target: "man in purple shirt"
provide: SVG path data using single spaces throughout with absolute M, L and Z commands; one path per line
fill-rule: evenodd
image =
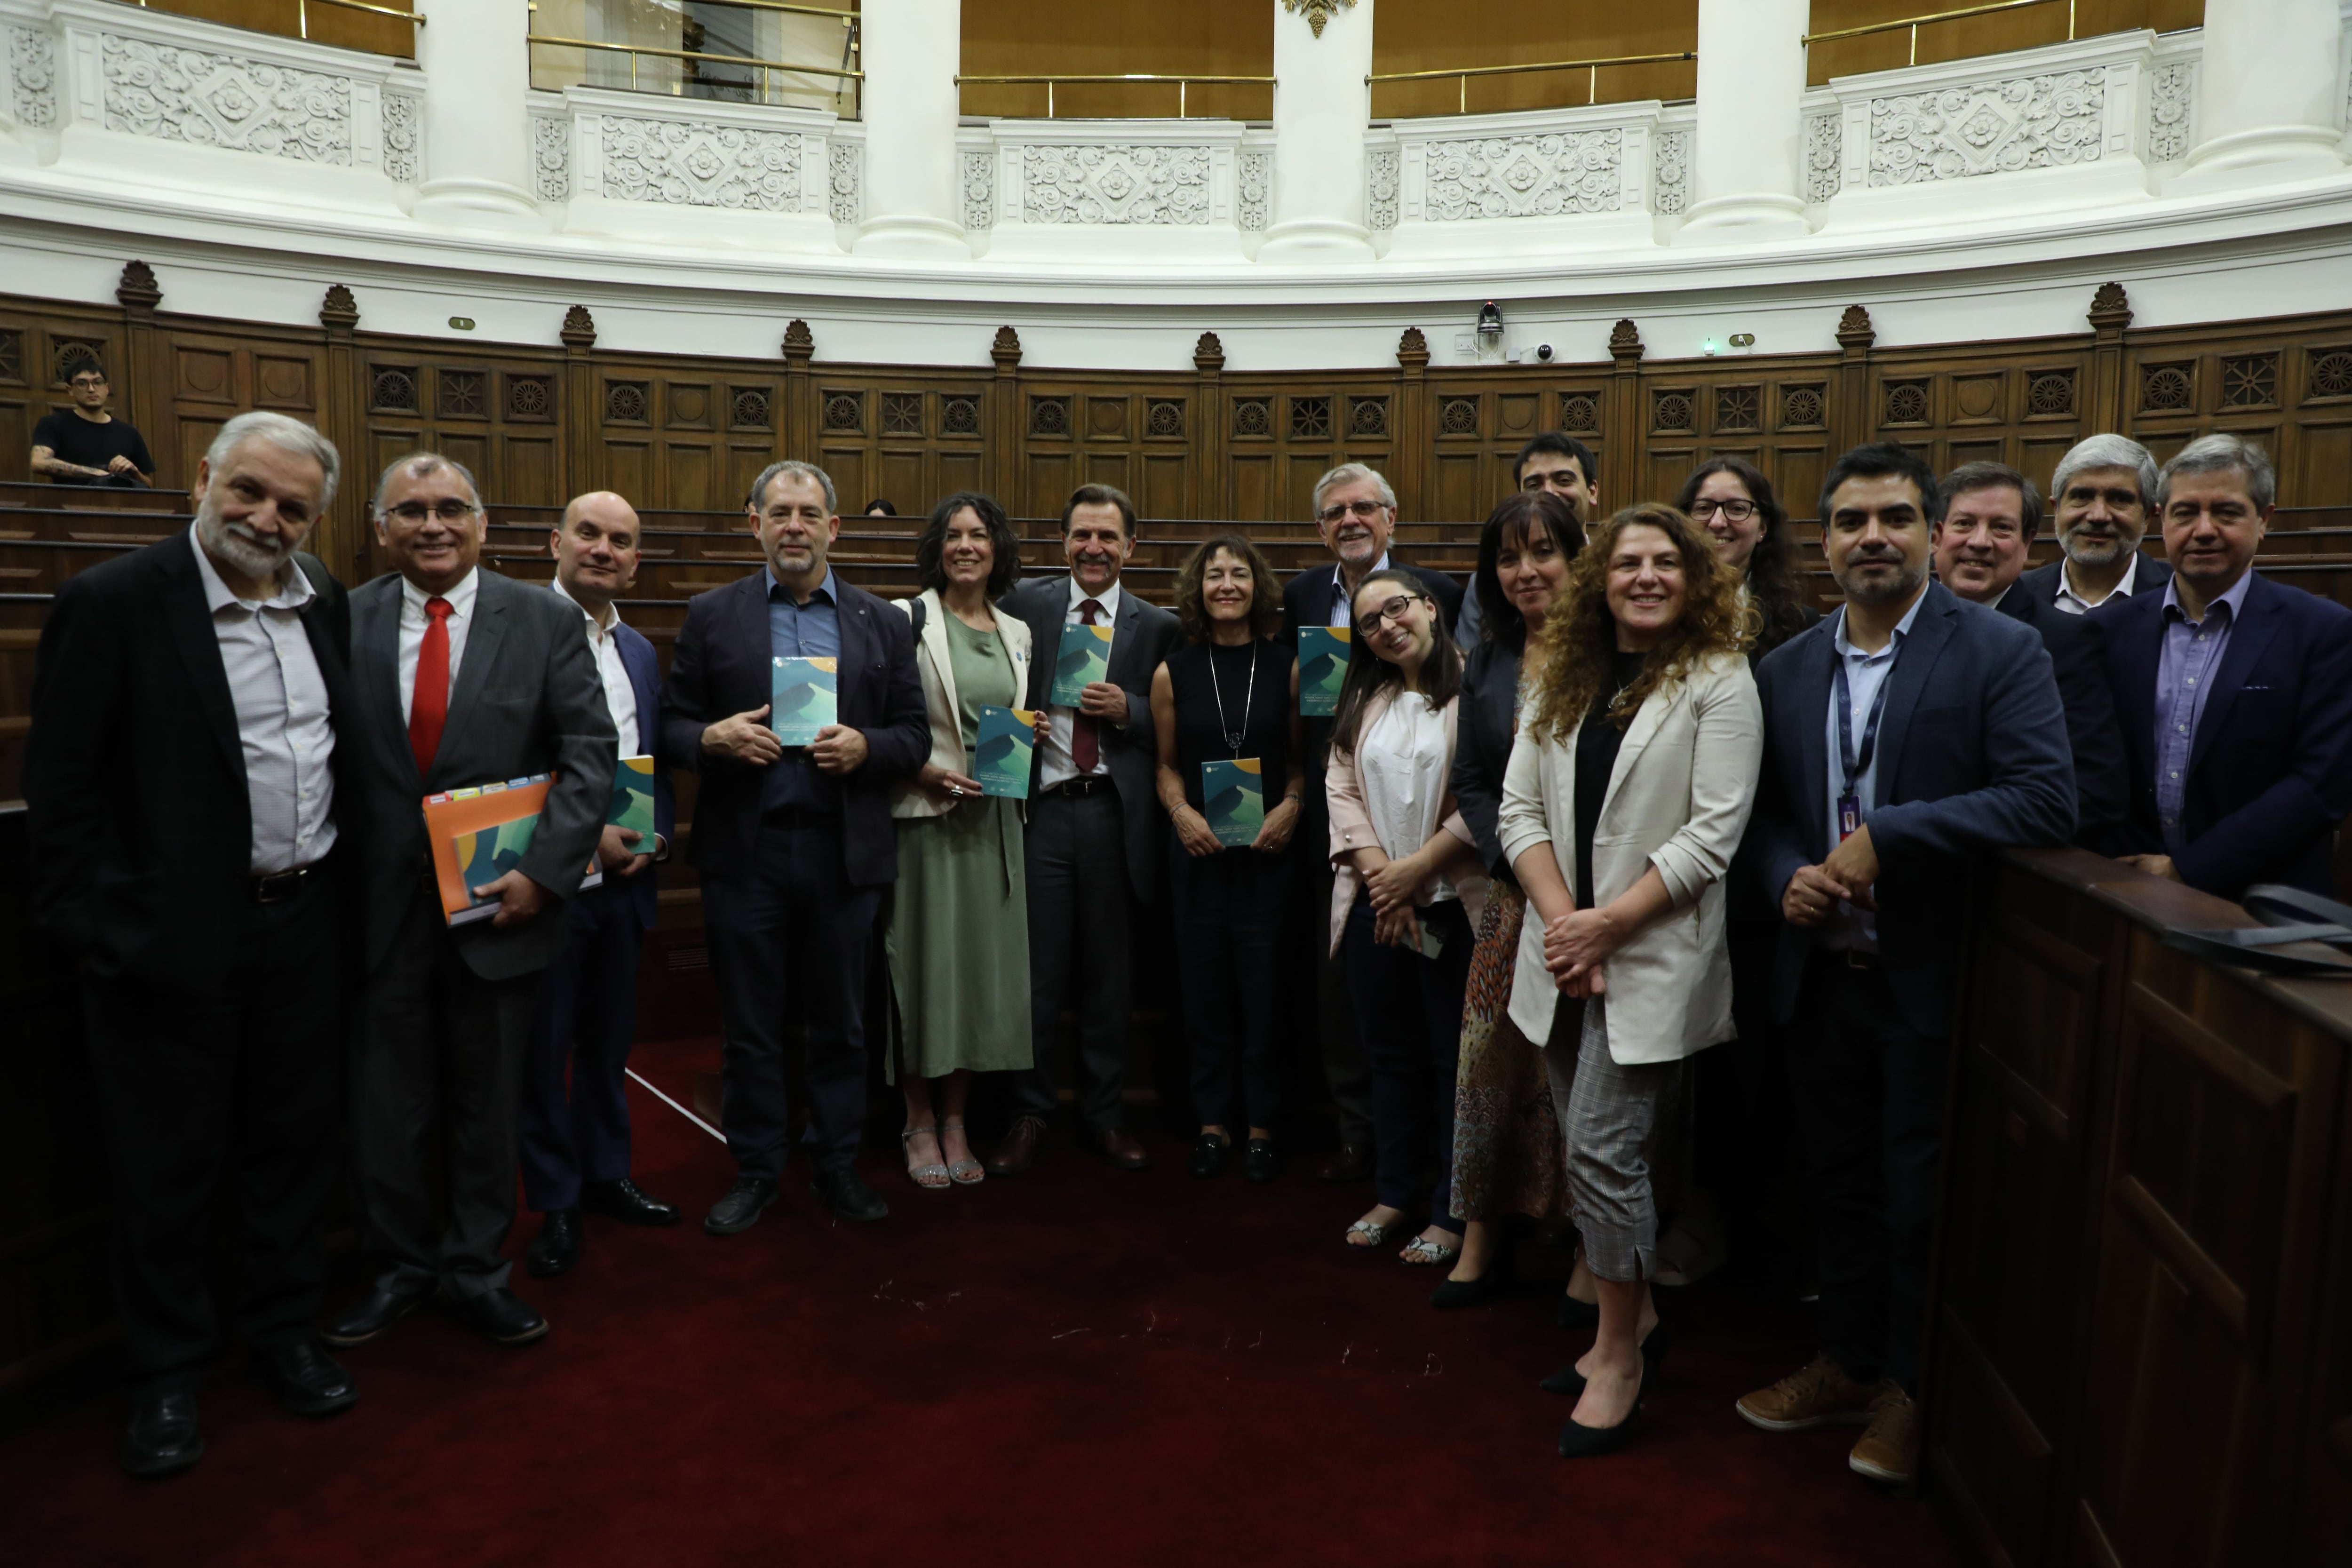
M 2277 584 L 2251 569 L 2274 508 L 2275 475 L 2266 453 L 2238 436 L 2219 433 L 2194 440 L 2161 469 L 2156 500 L 2173 576 L 2163 594 L 2112 598 L 2092 614 L 2108 631 L 2108 670 L 2134 770 L 2130 864 L 2235 900 L 2255 883 L 2276 882 L 2332 893 L 2332 832 L 2352 808 L 2352 611 L 2306 592 Z

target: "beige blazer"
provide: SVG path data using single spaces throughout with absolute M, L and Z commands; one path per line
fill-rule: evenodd
M 1331 954 L 1339 952 L 1348 916 L 1362 882 L 1351 858 L 1356 848 L 1379 845 L 1352 757 L 1333 749 L 1326 773 L 1329 834 L 1328 854 L 1334 867 L 1329 942 Z M 1484 874 L 1471 874 L 1454 881 L 1433 875 L 1415 895 L 1416 906 L 1427 907 L 1440 886 L 1451 886 L 1461 901 L 1475 931 L 1482 914 L 1487 888 Z M 1450 788 L 1439 805 L 1440 826 L 1475 851 L 1475 837 L 1459 812 Z M 1446 743 L 1446 774 L 1450 779 L 1456 748 L 1459 697 L 1447 702 L 1442 714 Z M 1392 699 L 1392 692 L 1383 690 L 1369 699 L 1357 731 L 1360 737 L 1369 734 Z M 1421 847 L 1417 844 L 1402 847 L 1406 854 Z
M 1612 767 L 1592 844 L 1592 889 L 1575 887 L 1575 736 L 1538 742 L 1525 727 L 1518 732 L 1506 773 L 1497 837 L 1511 862 L 1530 847 L 1547 842 L 1579 908 L 1598 907 L 1622 894 L 1655 865 L 1673 900 L 1673 910 L 1606 960 L 1606 1023 L 1611 1058 L 1619 1064 L 1666 1063 L 1733 1037 L 1731 973 L 1726 938 L 1726 875 L 1751 813 L 1762 752 L 1760 702 L 1748 661 L 1738 655 L 1716 655 L 1683 682 L 1647 697 L 1633 720 Z M 1508 1015 L 1528 1040 L 1547 1041 L 1559 993 L 1543 958 L 1543 926 L 1531 906 L 1517 958 Z
M 951 614 L 941 603 L 936 590 L 926 589 L 915 599 L 894 600 L 893 605 L 911 620 L 917 601 L 925 605 L 924 626 L 917 640 L 917 662 L 921 679 L 932 742 L 929 763 L 970 776 L 970 762 L 962 743 L 959 693 L 955 686 L 945 623 Z M 1016 694 L 1028 692 L 1032 635 L 1027 624 L 992 606 L 990 610 L 1012 659 Z M 951 809 L 954 802 L 939 802 L 909 777 L 892 784 L 890 812 L 894 818 L 940 816 Z

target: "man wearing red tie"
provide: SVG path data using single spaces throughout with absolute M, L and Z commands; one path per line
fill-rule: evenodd
M 331 1345 L 363 1345 L 436 1292 L 495 1343 L 523 1344 L 546 1333 L 546 1321 L 512 1293 L 501 1249 L 514 1218 L 519 1106 L 540 974 L 565 940 L 563 901 L 577 890 L 600 837 L 616 763 L 616 733 L 579 611 L 556 595 L 478 569 L 487 521 L 472 476 L 450 459 L 420 452 L 396 461 L 382 478 L 373 508 L 378 547 L 394 569 L 352 593 L 353 754 L 363 856 L 362 995 L 350 1063 L 353 1188 L 373 1282 L 364 1297 L 322 1331 Z M 474 893 L 500 906 L 491 920 L 451 930 L 440 905 L 421 810 L 425 795 L 544 773 L 556 774 L 520 864 Z

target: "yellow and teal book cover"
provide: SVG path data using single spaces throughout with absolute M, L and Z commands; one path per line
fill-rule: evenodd
M 484 915 L 495 912 L 498 900 L 485 900 L 474 891 L 518 868 L 530 847 L 540 813 L 535 812 L 454 836 L 455 855 L 469 907 L 450 919 L 450 925 L 467 923 L 467 917 L 478 910 Z
M 1034 737 L 1034 710 L 1016 710 L 985 704 L 981 708 L 973 773 L 986 795 L 1019 799 L 1028 799 Z
M 837 658 L 774 658 L 770 722 L 782 743 L 788 747 L 813 745 L 820 731 L 836 722 Z
M 1108 659 L 1115 629 L 1109 626 L 1086 626 L 1081 624 L 1066 626 L 1058 651 L 1050 702 L 1057 706 L 1078 707 L 1086 685 L 1107 680 Z
M 656 833 L 654 759 L 649 755 L 619 758 L 617 764 L 606 823 L 639 834 L 644 852 L 652 853 L 652 841 Z
M 1301 715 L 1311 717 L 1330 717 L 1336 712 L 1352 650 L 1351 628 L 1303 626 L 1298 633 L 1299 692 Z
M 1233 761 L 1212 761 L 1202 763 L 1202 794 L 1205 820 L 1221 845 L 1245 847 L 1255 843 L 1264 825 L 1265 808 L 1263 772 L 1259 758 L 1245 758 Z

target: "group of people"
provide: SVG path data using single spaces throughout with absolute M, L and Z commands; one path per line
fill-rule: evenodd
M 1203 541 L 1177 572 L 1171 614 L 1121 585 L 1138 520 L 1117 489 L 1082 486 L 1062 511 L 1063 571 L 1025 576 L 1012 523 L 986 494 L 942 499 L 917 537 L 917 595 L 886 602 L 837 576 L 838 496 L 815 465 L 773 462 L 750 489 L 761 569 L 690 601 L 667 678 L 614 604 L 636 574 L 639 521 L 619 495 L 580 496 L 551 531 L 552 592 L 480 568 L 488 519 L 471 475 L 429 452 L 393 462 L 369 507 L 386 574 L 348 595 L 302 545 L 337 488 L 337 452 L 308 425 L 258 412 L 228 421 L 197 469 L 192 529 L 68 582 L 42 634 L 26 776 L 41 921 L 79 967 L 115 1186 L 115 1271 L 133 1394 L 121 1458 L 133 1474 L 170 1474 L 202 1454 L 195 1394 L 216 1336 L 204 1267 L 210 1195 L 234 1172 L 247 1226 L 243 1339 L 289 1410 L 331 1415 L 355 1396 L 329 1348 L 366 1344 L 437 1293 L 499 1344 L 543 1336 L 504 1258 L 517 1168 L 541 1226 L 525 1267 L 546 1276 L 579 1264 L 584 1209 L 649 1226 L 682 1217 L 632 1181 L 623 1078 L 656 863 L 670 854 L 672 772 L 698 775 L 689 841 L 724 1016 L 722 1128 L 737 1173 L 702 1226 L 738 1235 L 779 1197 L 796 1108 L 817 1204 L 850 1222 L 889 1212 L 858 1172 L 870 1050 L 903 1096 L 906 1175 L 926 1190 L 1021 1174 L 1043 1156 L 1062 1092 L 1058 1018 L 1075 1013 L 1079 1136 L 1115 1167 L 1150 1163 L 1123 1111 L 1137 919 L 1165 889 L 1191 1083 L 1194 1177 L 1283 1170 L 1285 983 L 1309 964 L 1340 1146 L 1318 1174 L 1371 1178 L 1374 1202 L 1338 1238 L 1444 1271 L 1433 1305 L 1490 1300 L 1507 1276 L 1508 1218 L 1571 1219 L 1581 1242 L 1561 1315 L 1592 1344 L 1542 1386 L 1575 1398 L 1559 1448 L 1579 1458 L 1623 1447 L 1667 1347 L 1651 1286 L 1687 1267 L 1672 1237 L 1702 1212 L 1745 1223 L 1759 1173 L 1796 1145 L 1808 1175 L 1822 1353 L 1738 1409 L 1759 1428 L 1863 1424 L 1852 1468 L 1887 1481 L 1916 1472 L 1916 1389 L 1944 1093 L 1971 867 L 2000 847 L 2077 844 L 2228 898 L 2262 880 L 2326 889 L 2331 832 L 2352 807 L 2352 614 L 2251 570 L 2275 499 L 2270 460 L 2236 436 L 2199 438 L 2162 466 L 2121 436 L 2093 436 L 2064 456 L 2051 489 L 2063 560 L 2025 571 L 2045 504 L 2017 469 L 1974 462 L 1941 477 L 1899 445 L 1861 446 L 1832 463 L 1819 497 L 1822 550 L 1843 604 L 1823 619 L 1769 479 L 1737 457 L 1704 462 L 1672 498 L 1603 513 L 1595 455 L 1567 435 L 1537 437 L 1480 533 L 1471 584 L 1401 559 L 1388 481 L 1352 462 L 1322 476 L 1313 512 L 1332 559 L 1284 583 L 1241 531 Z M 521 863 L 475 891 L 494 919 L 446 923 L 419 806 L 426 795 L 544 773 L 553 777 Z M 369 1286 L 320 1330 L 318 1232 L 344 1130 Z M 779 660 L 834 660 L 834 721 L 787 745 L 770 706 Z M 983 710 L 1012 710 L 1032 743 L 1025 793 L 984 784 Z M 606 825 L 616 759 L 656 759 L 655 834 Z M 1351 650 L 1329 710 L 1302 700 L 1306 630 L 1335 629 Z M 1010 1126 L 982 1159 L 966 1120 L 978 1075 L 1001 1076 Z M 1255 779 L 1256 810 L 1234 832 L 1234 774 Z M 805 1104 L 787 1104 L 789 1037 L 799 1037 Z M 878 954 L 887 1013 L 868 1016 L 868 962 Z

